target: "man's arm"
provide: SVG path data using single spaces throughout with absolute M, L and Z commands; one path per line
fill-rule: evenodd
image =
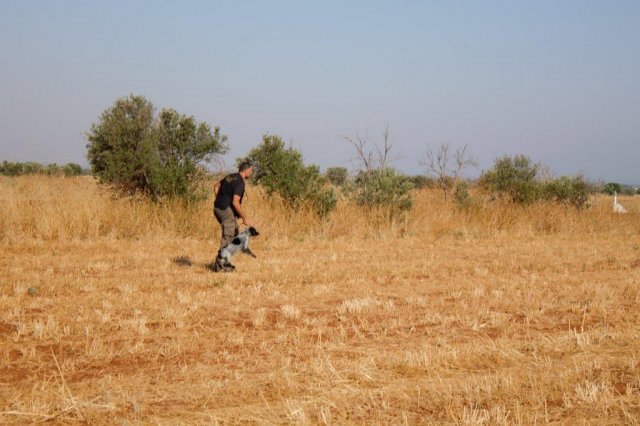
M 250 226 L 251 226 L 249 220 L 240 203 L 240 196 L 234 194 L 232 204 L 235 211 L 240 217 L 245 225 Z
M 216 183 L 214 185 L 214 196 L 218 197 L 217 196 L 218 192 L 221 184 L 220 185 L 220 181 L 216 181 Z

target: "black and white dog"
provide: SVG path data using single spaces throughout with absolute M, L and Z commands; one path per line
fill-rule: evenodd
M 214 271 L 217 272 L 221 270 L 226 271 L 231 271 L 235 269 L 235 266 L 231 264 L 231 259 L 236 253 L 241 252 L 256 258 L 258 257 L 250 250 L 249 245 L 250 238 L 259 235 L 259 232 L 253 227 L 249 227 L 245 231 L 241 232 L 229 243 L 221 249 L 214 265 Z

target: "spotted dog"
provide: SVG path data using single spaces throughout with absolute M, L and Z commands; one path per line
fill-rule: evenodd
M 249 245 L 250 238 L 260 235 L 259 233 L 254 227 L 250 227 L 244 231 L 239 233 L 232 241 L 221 249 L 213 268 L 215 272 L 222 271 L 228 272 L 235 270 L 235 266 L 231 263 L 231 259 L 236 253 L 241 252 L 256 258 L 258 257 L 250 250 Z

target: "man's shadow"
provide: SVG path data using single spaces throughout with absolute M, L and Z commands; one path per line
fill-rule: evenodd
M 181 267 L 190 267 L 194 266 L 199 267 L 206 269 L 210 271 L 214 271 L 213 266 L 214 268 L 214 262 L 206 263 L 196 263 L 191 260 L 188 256 L 177 256 L 171 259 L 172 263 L 173 263 Z

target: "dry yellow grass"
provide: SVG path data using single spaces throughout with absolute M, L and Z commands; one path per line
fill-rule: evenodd
M 488 205 L 471 212 L 460 212 L 442 202 L 437 191 L 416 193 L 416 206 L 406 219 L 388 226 L 345 202 L 324 224 L 303 212 L 288 215 L 278 204 L 265 200 L 257 188 L 249 188 L 247 206 L 263 235 L 251 242 L 259 258 L 238 257 L 236 274 L 214 274 L 207 269 L 218 244 L 218 228 L 211 218 L 210 201 L 193 207 L 157 206 L 135 200 L 113 200 L 88 178 L 26 178 L 0 178 L 0 423 L 55 422 L 105 424 L 126 421 L 136 423 L 329 423 L 525 424 L 546 423 L 635 424 L 640 417 L 640 198 L 621 198 L 630 214 L 613 215 L 609 197 L 600 197 L 584 212 L 546 204 L 523 208 L 499 204 Z

